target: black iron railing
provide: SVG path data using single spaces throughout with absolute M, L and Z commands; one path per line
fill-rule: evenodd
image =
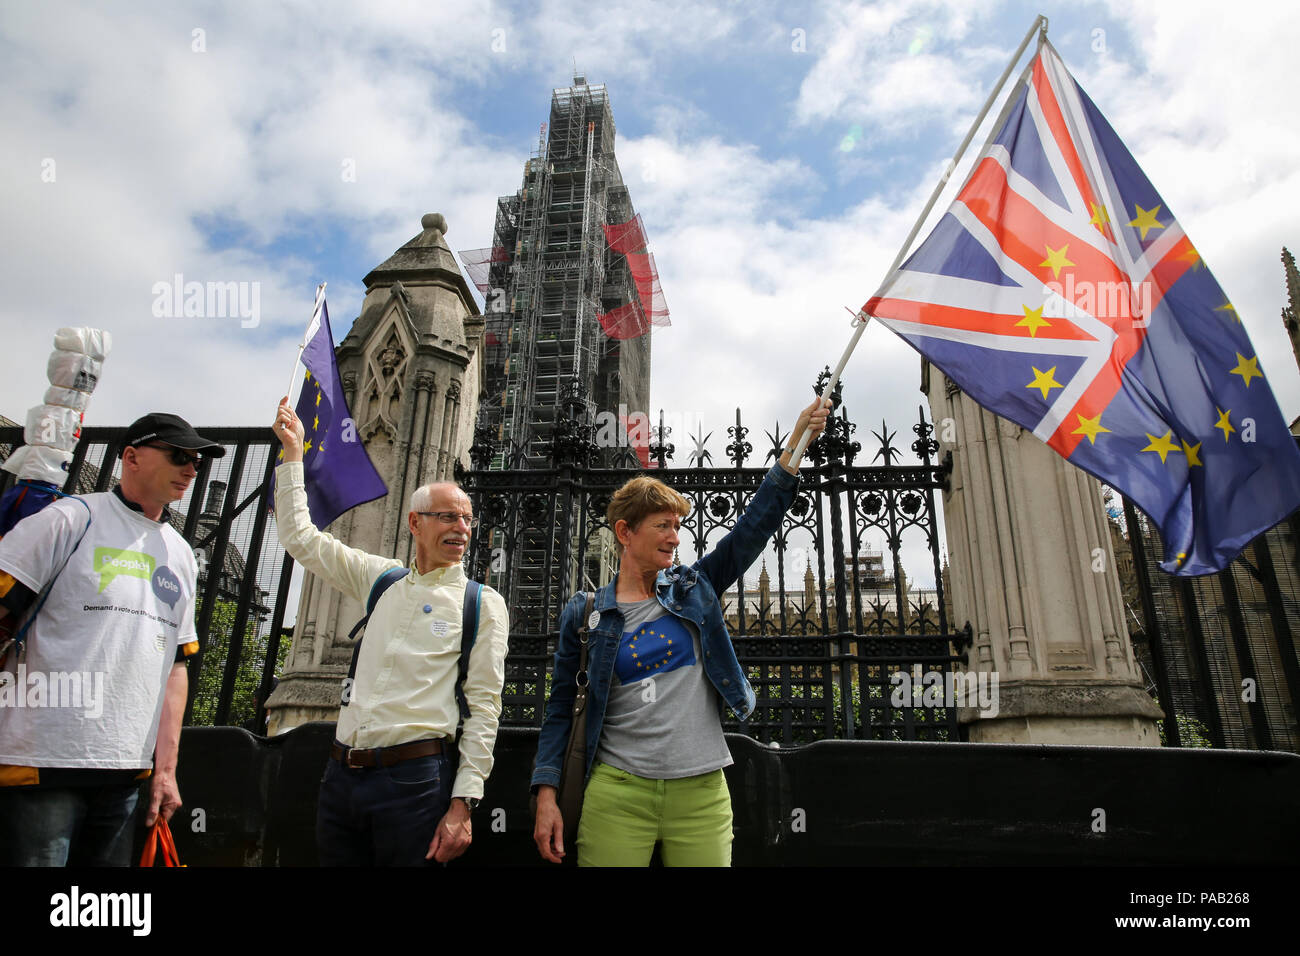
M 756 711 L 743 725 L 730 720 L 726 726 L 766 742 L 801 743 L 824 738 L 958 740 L 957 708 L 921 702 L 920 687 L 901 689 L 898 674 L 919 671 L 940 680 L 965 664 L 970 636 L 949 622 L 939 548 L 934 492 L 946 483 L 951 460 L 935 461 L 938 445 L 923 415 L 914 427 L 913 462 L 906 465 L 893 433 L 882 425 L 873 464 L 856 464 L 861 448 L 837 394 L 837 413 L 826 433 L 810 446 L 796 498 L 758 568 L 722 596 L 727 622 L 758 699 Z M 490 470 L 491 461 L 522 463 L 516 451 L 496 445 L 488 428 L 477 431 L 473 469 L 459 475 L 480 519 L 467 555 L 472 574 L 501 591 L 511 609 L 512 624 L 502 722 L 508 726 L 539 726 L 543 712 L 559 614 L 571 593 L 603 585 L 616 573 L 606 512 L 612 493 L 642 469 L 603 467 L 610 459 L 577 403 L 557 424 L 549 469 Z M 664 480 L 692 504 L 682 528 L 679 561 L 692 564 L 733 527 L 789 437 L 778 427 L 766 434 L 769 449 L 757 455 L 738 410 L 724 453 L 729 465 L 714 468 L 706 437 L 695 435 L 687 467 L 672 467 L 675 449 L 662 415 L 649 443 L 650 473 Z

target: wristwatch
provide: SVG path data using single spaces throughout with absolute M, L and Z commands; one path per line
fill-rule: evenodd
M 472 812 L 479 806 L 481 802 L 480 798 L 472 797 L 466 797 L 462 796 L 453 798 L 461 801 L 465 803 L 468 809 Z

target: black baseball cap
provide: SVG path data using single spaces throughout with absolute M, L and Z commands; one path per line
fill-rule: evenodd
M 201 452 L 206 456 L 215 458 L 225 456 L 226 447 L 201 436 L 183 419 L 173 414 L 154 412 L 140 417 L 127 428 L 124 447 L 134 447 L 157 441 L 185 450 Z

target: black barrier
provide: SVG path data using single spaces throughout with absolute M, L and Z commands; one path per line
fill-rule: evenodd
M 726 735 L 735 763 L 726 772 L 734 807 L 734 865 L 1224 865 L 1293 865 L 1300 854 L 1300 756 L 1279 752 L 827 740 L 796 748 L 771 748 L 742 735 Z M 321 721 L 268 740 L 236 728 L 184 728 L 177 779 L 185 805 L 172 821 L 181 860 L 191 866 L 315 866 L 315 798 L 335 726 Z M 501 728 L 483 802 L 474 817 L 474 842 L 457 866 L 542 865 L 532 839 L 527 790 L 538 738 L 534 730 Z

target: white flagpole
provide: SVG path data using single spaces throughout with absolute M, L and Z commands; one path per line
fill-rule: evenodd
M 311 339 L 319 328 L 322 308 L 325 300 L 325 293 L 326 283 L 322 282 L 317 288 L 311 322 L 310 322 L 298 347 L 290 382 L 286 392 L 292 406 L 293 391 L 295 386 L 299 382 L 298 371 L 301 361 L 301 356 Z
M 1045 41 L 1048 23 L 1046 16 L 1039 15 L 1021 42 L 948 165 L 944 174 L 933 190 L 922 211 L 886 273 L 886 278 L 894 273 L 903 260 L 960 160 L 1034 34 L 1040 31 L 1040 43 Z M 870 317 L 859 310 L 853 319 L 854 333 L 823 392 L 823 396 L 830 397 L 848 360 L 865 330 Z M 791 455 L 791 463 L 799 461 L 812 436 L 810 429 L 805 429 Z

